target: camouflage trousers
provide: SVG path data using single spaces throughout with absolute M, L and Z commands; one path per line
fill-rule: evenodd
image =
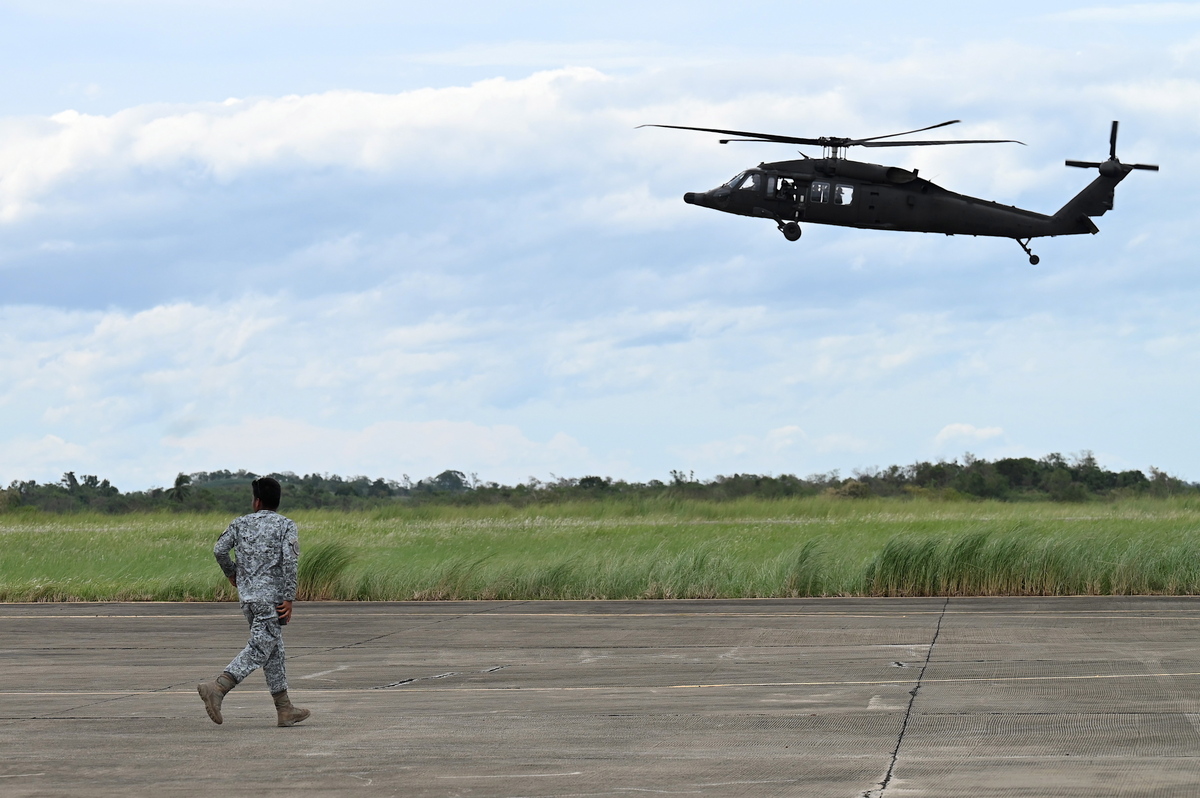
M 269 690 L 273 695 L 287 690 L 284 643 L 276 609 L 271 603 L 241 603 L 241 609 L 250 626 L 250 637 L 246 646 L 225 669 L 239 683 L 255 670 L 262 667 Z

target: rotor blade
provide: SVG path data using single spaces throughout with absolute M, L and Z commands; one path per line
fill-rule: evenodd
M 1116 160 L 1116 144 L 1118 132 L 1118 121 L 1114 120 L 1112 124 L 1110 136 L 1110 158 Z
M 755 141 L 798 144 L 821 146 L 821 141 L 817 139 L 783 136 L 771 134 L 761 134 L 743 131 L 685 126 L 646 124 L 637 127 L 653 127 L 708 132 L 732 136 L 747 137 Z
M 917 141 L 895 142 L 884 142 L 866 141 L 850 142 L 845 146 L 882 147 L 932 146 L 964 144 L 999 143 L 1018 143 L 1024 146 L 1024 142 L 1013 140 L 945 140 L 943 141 Z
M 1072 160 L 1068 160 L 1064 162 L 1068 166 L 1083 168 L 1099 168 L 1101 164 L 1097 162 L 1087 162 Z
M 1159 171 L 1159 165 L 1139 164 L 1135 164 L 1130 166 L 1132 169 L 1136 169 L 1152 171 Z
M 951 120 L 945 122 L 901 133 L 890 134 L 853 140 L 850 144 L 855 145 L 861 144 L 865 142 L 886 138 L 891 138 L 934 129 L 954 124 L 960 123 L 962 120 Z
M 707 132 L 746 138 L 742 139 L 728 139 L 724 141 L 748 141 L 782 143 L 816 146 L 829 146 L 846 147 L 853 146 L 876 147 L 895 147 L 990 143 L 1025 143 L 1014 140 L 963 140 L 929 141 L 885 142 L 872 140 L 852 140 L 829 138 L 813 138 L 795 137 L 733 130 L 686 126 L 648 124 L 637 127 L 651 127 Z M 932 127 L 939 127 L 958 122 L 954 120 Z M 889 134 L 893 136 L 906 134 Z

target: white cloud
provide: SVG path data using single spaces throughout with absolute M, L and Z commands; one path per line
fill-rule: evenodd
M 822 337 L 799 345 L 805 356 L 798 359 L 805 367 L 790 378 L 793 383 L 819 385 L 876 383 L 882 380 L 895 379 L 897 375 L 918 366 L 922 360 L 944 354 L 947 348 L 957 347 L 958 342 L 946 334 L 949 328 L 948 319 L 943 315 L 914 314 L 890 320 L 889 329 L 870 328 L 850 334 Z
M 679 448 L 678 453 L 687 463 L 688 467 L 696 466 L 710 471 L 714 469 L 730 469 L 730 473 L 751 464 L 760 469 L 763 463 L 778 465 L 797 455 L 800 448 L 808 445 L 808 436 L 803 429 L 795 425 L 789 425 L 770 430 L 764 434 L 756 435 L 745 434 L 722 440 L 706 442 L 698 446 Z
M 981 323 L 958 313 L 887 315 L 875 304 L 843 307 L 836 324 L 851 334 L 830 349 L 828 314 L 771 305 L 704 304 L 667 310 L 608 312 L 602 307 L 564 317 L 468 306 L 456 315 L 395 310 L 411 285 L 300 302 L 278 295 L 211 305 L 179 303 L 143 311 L 67 312 L 50 309 L 6 309 L 3 319 L 0 404 L 14 448 L 0 467 L 0 477 L 47 479 L 69 470 L 97 472 L 125 488 L 161 484 L 174 472 L 244 467 L 259 470 L 315 470 L 397 477 L 457 468 L 502 481 L 522 481 L 530 475 L 599 473 L 631 479 L 660 477 L 673 467 L 701 473 L 799 473 L 910 461 L 930 450 L 919 429 L 942 425 L 931 443 L 935 453 L 971 450 L 990 456 L 1009 438 L 1022 440 L 1022 454 L 1095 448 L 1138 463 L 1139 451 L 1162 448 L 1136 426 L 1107 425 L 1100 434 L 1086 423 L 1088 410 L 1174 401 L 1193 395 L 1198 322 L 1126 309 L 1103 325 L 1044 314 Z M 962 412 L 995 420 L 986 426 L 940 421 Z M 1020 412 L 1036 396 L 1037 414 Z M 1179 469 L 1160 455 L 1152 463 Z
M 1005 431 L 999 427 L 977 427 L 973 425 L 964 423 L 952 423 L 942 428 L 934 438 L 935 448 L 942 449 L 949 445 L 959 446 L 988 441 L 1003 435 Z
M 0 129 L 0 221 L 11 221 L 37 208 L 37 200 L 59 184 L 79 176 L 150 170 L 168 173 L 199 169 L 218 181 L 230 181 L 251 170 L 336 167 L 373 172 L 404 170 L 419 175 L 422 183 L 434 179 L 469 182 L 473 177 L 511 167 L 518 156 L 528 161 L 547 154 L 540 141 L 577 123 L 563 95 L 608 78 L 592 68 L 565 68 L 519 80 L 489 79 L 467 87 L 419 90 L 390 95 L 353 91 L 332 91 L 319 94 L 256 99 L 235 99 L 189 106 L 147 105 L 103 117 L 66 110 L 44 120 L 7 120 Z
M 349 90 L 207 103 L 140 105 L 105 116 L 66 110 L 49 117 L 0 119 L 0 221 L 13 222 L 53 206 L 55 193 L 86 179 L 100 181 L 93 190 L 105 194 L 145 190 L 145 180 L 226 184 L 265 171 L 288 174 L 334 169 L 387 177 L 404 190 L 494 204 L 496 185 L 473 197 L 469 188 L 502 179 L 507 202 L 533 185 L 571 214 L 639 230 L 653 220 L 675 223 L 700 211 L 681 206 L 680 193 L 721 181 L 764 154 L 791 158 L 790 149 L 717 148 L 712 136 L 674 131 L 632 129 L 642 123 L 719 125 L 807 135 L 875 135 L 931 121 L 926 116 L 997 101 L 1019 86 L 1030 116 L 1053 112 L 1054 125 L 1028 122 L 1026 116 L 984 111 L 954 130 L 952 137 L 1024 138 L 1031 146 L 927 148 L 886 152 L 901 165 L 917 165 L 952 188 L 1012 200 L 1063 181 L 1061 159 L 1086 156 L 1063 147 L 1088 135 L 1085 128 L 1064 124 L 1063 118 L 1087 119 L 1098 102 L 1117 111 L 1194 119 L 1200 80 L 1131 72 L 1125 62 L 1101 62 L 1087 75 L 1053 51 L 1003 42 L 915 53 L 887 62 L 777 55 L 752 70 L 742 61 L 616 76 L 588 67 L 565 67 L 515 79 L 492 78 L 464 86 L 420 89 L 390 94 Z M 727 96 L 706 87 L 710 74 L 730 74 L 756 89 Z M 806 84 L 778 83 L 778 73 L 808 75 Z M 1072 85 L 1046 76 L 1062 72 Z M 900 91 L 915 84 L 925 92 Z M 1103 131 L 1094 137 L 1102 151 Z
M 81 469 L 81 464 L 96 468 L 102 465 L 85 446 L 67 441 L 55 435 L 46 434 L 40 438 L 13 437 L 5 441 L 0 469 L 13 475 L 13 479 L 27 479 L 34 475 L 47 474 L 57 475 L 70 470 Z
M 831 432 L 813 436 L 797 425 L 785 425 L 760 434 L 742 434 L 693 446 L 674 447 L 670 450 L 681 462 L 682 467 L 710 477 L 718 473 L 729 475 L 735 473 L 790 473 L 804 475 L 832 457 L 843 458 L 847 455 L 857 457 L 870 450 L 872 443 L 850 432 Z
M 652 191 L 649 185 L 644 183 L 629 188 L 610 192 L 599 196 L 585 196 L 579 201 L 571 203 L 570 207 L 577 216 L 591 225 L 614 225 L 624 230 L 643 230 L 668 229 L 691 220 L 691 208 L 680 201 L 680 196 L 663 196 Z

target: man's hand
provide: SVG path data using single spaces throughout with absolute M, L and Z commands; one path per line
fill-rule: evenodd
M 290 620 L 292 613 L 292 601 L 285 601 L 276 605 L 277 614 L 281 624 L 287 624 Z

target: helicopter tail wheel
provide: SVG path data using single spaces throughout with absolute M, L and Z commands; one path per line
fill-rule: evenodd
M 1040 259 L 1037 255 L 1033 254 L 1028 244 L 1032 241 L 1032 238 L 1028 238 L 1023 241 L 1020 239 L 1015 239 L 1029 257 L 1030 264 L 1035 266 L 1040 263 Z
M 789 223 L 779 225 L 779 228 L 788 241 L 797 241 L 801 237 L 802 231 L 798 224 L 794 222 L 787 222 Z

